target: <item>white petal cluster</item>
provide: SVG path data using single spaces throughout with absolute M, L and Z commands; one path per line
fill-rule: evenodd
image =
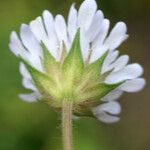
M 72 5 L 69 12 L 67 23 L 62 15 L 58 15 L 54 17 L 49 11 L 45 10 L 42 16 L 37 18 L 33 21 L 31 21 L 29 25 L 23 24 L 20 29 L 20 36 L 18 37 L 16 32 L 12 32 L 9 46 L 13 53 L 17 56 L 21 56 L 33 66 L 37 69 L 42 72 L 44 71 L 42 64 L 42 60 L 43 56 L 42 52 L 41 43 L 44 43 L 49 51 L 54 57 L 58 61 L 60 60 L 60 56 L 62 48 L 62 43 L 64 42 L 67 48 L 68 52 L 78 28 L 80 28 L 81 32 L 81 38 L 80 36 L 81 43 L 82 55 L 85 62 L 89 54 L 89 50 L 91 50 L 90 63 L 94 62 L 96 60 L 102 56 L 109 49 L 109 53 L 104 62 L 102 69 L 102 75 L 109 71 L 113 71 L 109 75 L 104 82 L 110 84 L 117 83 L 121 81 L 126 81 L 119 87 L 113 91 L 103 98 L 103 100 L 105 103 L 93 109 L 93 113 L 97 116 L 99 120 L 109 123 L 115 122 L 119 120 L 117 116 L 121 110 L 120 106 L 116 100 L 121 96 L 124 91 L 129 92 L 136 92 L 142 89 L 145 84 L 145 80 L 142 78 L 138 78 L 143 74 L 143 70 L 140 65 L 136 63 L 128 65 L 129 59 L 128 55 L 119 56 L 119 52 L 116 50 L 120 44 L 126 40 L 128 36 L 126 32 L 127 32 L 127 28 L 125 22 L 118 22 L 110 32 L 110 24 L 109 20 L 105 18 L 102 11 L 97 9 L 97 5 L 95 0 L 84 0 L 78 11 L 75 7 L 75 4 Z M 31 102 L 41 98 L 41 96 L 39 92 L 35 86 L 31 77 L 28 71 L 22 63 L 20 66 L 20 71 L 23 77 L 23 86 L 34 91 L 30 95 L 21 94 L 20 97 L 24 100 Z
M 30 74 L 23 63 L 20 63 L 20 72 L 23 78 L 22 80 L 22 84 L 25 88 L 33 91 L 33 93 L 29 94 L 20 94 L 19 97 L 23 100 L 29 102 L 35 102 L 42 97 L 40 93 L 34 84 L 34 82 Z

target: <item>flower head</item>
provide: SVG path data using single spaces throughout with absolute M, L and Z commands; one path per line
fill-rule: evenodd
M 145 80 L 139 77 L 144 73 L 142 68 L 138 63 L 128 64 L 129 60 L 129 55 L 121 55 L 120 57 L 117 49 L 121 43 L 125 41 L 128 37 L 126 24 L 123 22 L 118 22 L 109 33 L 110 24 L 109 20 L 105 18 L 102 11 L 97 9 L 97 5 L 95 0 L 84 0 L 78 11 L 75 7 L 75 4 L 72 5 L 69 12 L 67 23 L 62 15 L 53 16 L 49 11 L 45 10 L 42 16 L 37 18 L 28 25 L 26 24 L 22 24 L 20 30 L 20 34 L 19 38 L 16 32 L 11 32 L 10 42 L 9 46 L 13 53 L 21 59 L 20 67 L 20 71 L 23 77 L 23 85 L 24 87 L 33 91 L 31 94 L 20 94 L 20 98 L 29 102 L 33 102 L 42 99 L 56 109 L 61 110 L 63 98 L 74 102 L 74 114 L 78 116 L 95 116 L 101 121 L 109 123 L 115 122 L 119 120 L 118 114 L 120 113 L 121 109 L 119 104 L 116 100 L 125 92 L 136 92 L 142 89 L 145 84 Z

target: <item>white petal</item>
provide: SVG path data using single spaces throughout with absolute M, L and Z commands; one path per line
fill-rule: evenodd
M 35 55 L 30 54 L 28 58 L 28 62 L 31 63 L 29 64 L 41 72 L 45 72 L 44 71 L 40 57 L 35 56 Z
M 106 62 L 104 62 L 108 65 L 112 64 L 117 58 L 119 54 L 119 51 L 115 50 L 117 51 L 113 51 L 109 52 L 108 56 L 106 58 Z
M 105 101 L 111 101 L 116 100 L 121 97 L 121 95 L 124 93 L 122 92 L 124 91 L 120 90 L 116 89 L 118 90 L 114 90 L 109 93 L 104 97 L 100 100 Z
M 51 13 L 47 10 L 46 9 L 43 13 L 43 19 L 47 33 L 49 38 L 53 39 L 53 38 L 57 39 L 56 38 L 54 27 L 54 19 Z
M 112 64 L 112 68 L 114 68 L 114 71 L 117 71 L 124 68 L 128 63 L 129 59 L 129 56 L 127 55 L 123 55 L 121 56 Z
M 102 104 L 95 108 L 93 110 L 94 115 L 101 121 L 105 122 L 106 123 L 113 123 L 119 121 L 119 117 L 115 116 L 113 116 L 113 115 L 117 115 L 121 112 L 121 108 L 119 103 L 114 101 L 110 101 L 110 102 L 103 104 Z M 112 115 L 110 115 L 111 113 Z
M 83 28 L 81 29 L 85 28 L 83 29 L 86 30 L 90 27 L 90 25 L 92 22 L 93 17 L 97 9 L 97 5 L 95 0 L 84 0 L 79 9 L 78 21 L 79 27 Z
M 72 42 L 77 31 L 77 10 L 75 8 L 75 4 L 73 4 L 70 9 L 68 19 L 68 32 L 71 42 Z
M 57 36 L 55 30 L 55 28 L 54 19 L 52 15 L 49 11 L 45 10 L 43 13 L 43 19 L 45 26 L 48 36 L 48 37 L 44 42 L 44 43 L 47 47 L 50 52 L 54 57 L 54 58 L 58 59 L 58 43 Z
M 104 19 L 100 28 L 100 31 L 97 37 L 93 43 L 92 47 L 93 45 L 93 48 L 97 47 L 101 47 L 101 46 L 103 43 L 108 33 L 110 25 L 110 21 L 108 19 Z
M 64 17 L 61 15 L 57 15 L 55 19 L 55 28 L 57 35 L 57 36 L 59 40 L 59 42 L 64 41 L 67 47 L 68 45 L 68 40 L 67 33 L 67 29 Z
M 33 83 L 32 80 L 24 78 L 22 81 L 23 86 L 27 89 L 34 90 L 32 91 L 37 91 L 37 89 Z
M 103 19 L 104 19 L 104 15 L 103 15 L 102 11 L 98 10 L 94 16 L 91 24 L 87 32 L 85 33 L 87 38 L 88 38 L 88 41 L 91 42 L 94 40 L 100 31 Z
M 146 83 L 145 79 L 141 78 L 136 78 L 138 79 L 134 79 L 127 81 L 120 86 L 119 89 L 127 92 L 137 92 L 143 89 Z
M 21 39 L 25 47 L 28 49 L 29 53 L 30 53 L 28 58 L 27 59 L 30 64 L 37 69 L 41 71 L 43 70 L 43 68 L 41 62 L 42 54 L 42 50 L 38 42 L 35 38 L 33 34 L 30 30 L 30 29 L 27 25 L 23 24 L 21 27 L 21 29 L 20 33 Z
M 119 121 L 121 119 L 117 116 L 112 116 L 104 112 L 101 112 L 100 114 L 95 117 L 97 117 L 99 121 L 101 121 L 105 123 L 109 123 L 107 124 L 111 123 L 115 123 Z
M 38 91 L 35 85 L 34 84 L 34 83 L 31 76 L 29 72 L 23 63 L 20 63 L 20 68 L 19 66 L 20 72 L 23 77 L 22 83 L 25 88 L 30 89 L 37 92 Z
M 30 94 L 20 94 L 19 97 L 23 100 L 27 102 L 37 102 L 37 100 L 41 98 L 39 94 L 39 93 L 34 92 Z
M 109 102 L 102 104 L 95 108 L 95 113 L 98 114 L 102 112 L 105 112 L 115 115 L 119 114 L 121 112 L 121 108 L 119 103 L 115 101 L 109 101 Z
M 37 17 L 34 21 L 31 21 L 30 26 L 31 30 L 39 41 L 41 41 L 45 42 L 46 39 L 47 41 L 47 36 L 43 25 L 42 18 L 41 17 Z
M 96 60 L 101 57 L 103 53 L 104 55 L 104 52 L 108 50 L 106 46 L 106 49 L 103 45 L 103 42 L 107 35 L 109 28 L 110 23 L 108 19 L 104 19 L 104 20 L 100 28 L 100 31 L 96 39 L 93 41 L 92 46 L 92 50 L 93 50 L 90 61 L 92 62 Z
M 20 65 L 19 69 L 21 74 L 24 78 L 29 79 L 31 80 L 32 78 L 29 72 L 26 67 L 23 63 L 20 63 Z
M 58 56 L 57 57 L 57 52 L 56 47 L 58 46 L 54 44 L 56 43 L 52 43 L 54 42 L 49 40 L 51 39 L 49 39 L 47 34 L 46 33 L 44 25 L 41 17 L 37 17 L 37 19 L 31 22 L 30 25 L 31 30 L 34 34 L 38 41 L 41 42 L 41 40 L 56 59 Z M 36 58 L 31 58 L 31 60 L 34 59 Z M 35 59 L 34 61 L 36 61 Z
M 102 73 L 101 71 L 102 74 L 106 72 L 111 70 L 113 67 L 111 65 L 117 58 L 119 54 L 119 51 L 110 51 L 107 56 L 105 60 L 104 61 L 102 68 Z
M 84 61 L 85 61 L 88 55 L 88 52 L 90 48 L 90 45 L 85 35 L 84 34 L 83 30 L 81 30 L 80 38 L 80 42 L 81 46 L 82 54 Z
M 20 55 L 24 58 L 27 59 L 29 54 L 25 49 L 22 44 L 16 33 L 17 32 L 12 32 L 10 38 L 10 42 L 9 46 L 12 51 L 16 56 Z
M 125 80 L 132 79 L 136 78 L 142 75 L 143 73 L 143 69 L 140 65 L 135 63 L 136 64 L 132 64 L 128 65 L 124 68 L 116 72 L 112 72 L 106 79 L 105 83 L 111 84 L 120 82 Z
M 126 34 L 127 30 L 126 24 L 122 22 L 118 22 L 112 30 L 109 36 L 106 40 L 105 43 L 104 43 L 106 47 L 107 47 L 111 50 L 116 49 L 121 43 L 127 39 L 128 35 Z
M 118 71 L 122 69 L 127 65 L 129 60 L 129 56 L 128 55 L 124 55 L 120 56 L 115 62 L 116 57 L 114 60 L 113 57 L 114 59 L 113 53 L 114 55 L 116 51 L 114 52 L 112 52 L 112 58 L 110 53 L 110 56 L 108 53 L 108 58 L 107 56 L 104 62 L 102 70 L 102 74 L 113 69 L 113 73 L 114 72 Z
M 28 25 L 22 24 L 20 33 L 21 39 L 24 45 L 28 50 L 31 54 L 36 55 L 38 57 L 42 57 L 42 50 L 39 43 L 36 39 L 32 32 L 31 31 Z

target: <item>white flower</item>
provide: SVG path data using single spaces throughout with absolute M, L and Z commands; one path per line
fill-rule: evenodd
M 62 15 L 58 15 L 54 18 L 50 12 L 46 10 L 44 11 L 42 16 L 37 18 L 28 25 L 22 24 L 20 31 L 20 39 L 17 35 L 16 32 L 12 32 L 9 46 L 13 53 L 18 57 L 20 56 L 29 63 L 35 68 L 41 72 L 45 73 L 45 71 L 42 63 L 43 55 L 41 44 L 42 42 L 46 46 L 48 50 L 54 58 L 58 61 L 60 61 L 63 48 L 63 43 L 65 44 L 67 53 L 69 53 L 70 48 L 75 37 L 76 32 L 80 27 L 80 41 L 83 59 L 85 63 L 92 63 L 99 59 L 102 56 L 109 50 L 108 54 L 103 63 L 101 71 L 101 76 L 105 77 L 102 82 L 108 84 L 115 84 L 124 81 L 121 85 L 106 95 L 102 99 L 105 103 L 98 106 L 94 108 L 91 108 L 95 116 L 100 120 L 104 122 L 110 123 L 118 121 L 120 119 L 116 116 L 120 113 L 121 109 L 120 106 L 116 100 L 125 92 L 136 92 L 144 88 L 145 83 L 144 79 L 139 77 L 143 74 L 143 70 L 140 65 L 136 63 L 128 65 L 129 59 L 128 55 L 123 55 L 119 56 L 119 52 L 116 50 L 122 42 L 124 42 L 128 38 L 126 24 L 123 22 L 118 22 L 109 33 L 110 23 L 108 19 L 104 18 L 103 12 L 101 10 L 97 10 L 97 5 L 95 0 L 85 0 L 81 5 L 78 11 L 75 7 L 75 4 L 72 5 L 69 12 L 67 23 Z M 32 89 L 33 93 L 27 95 L 22 93 L 20 96 L 25 101 L 32 102 L 42 98 L 42 95 L 36 86 L 29 72 L 22 62 L 20 65 L 20 71 L 23 77 L 23 86 L 28 89 Z

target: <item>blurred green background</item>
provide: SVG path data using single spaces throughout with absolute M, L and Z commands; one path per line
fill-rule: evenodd
M 73 1 L 71 0 L 0 0 L 0 150 L 62 150 L 61 139 L 60 116 L 50 109 L 47 105 L 39 103 L 28 104 L 20 100 L 17 96 L 20 93 L 25 91 L 21 85 L 21 77 L 18 70 L 18 61 L 9 50 L 8 45 L 9 39 L 9 35 L 12 30 L 18 30 L 21 23 L 27 23 L 31 20 L 40 15 L 44 9 L 49 9 L 55 16 L 58 12 L 62 14 L 66 17 L 70 6 Z M 149 85 L 150 75 L 150 10 L 150 1 L 146 0 L 97 0 L 99 8 L 100 8 L 105 12 L 105 16 L 110 19 L 113 26 L 117 21 L 121 20 L 126 22 L 128 26 L 130 37 L 127 42 L 120 47 L 121 52 L 129 54 L 131 58 L 131 62 L 138 62 L 142 64 L 146 70 L 144 75 L 147 80 L 147 87 L 142 92 L 131 94 L 126 94 L 119 100 L 122 105 L 123 111 L 121 115 L 121 120 L 119 123 L 108 125 L 93 119 L 85 118 L 74 122 L 74 138 L 75 150 L 150 150 L 150 89 Z M 77 7 L 83 0 L 76 0 Z

